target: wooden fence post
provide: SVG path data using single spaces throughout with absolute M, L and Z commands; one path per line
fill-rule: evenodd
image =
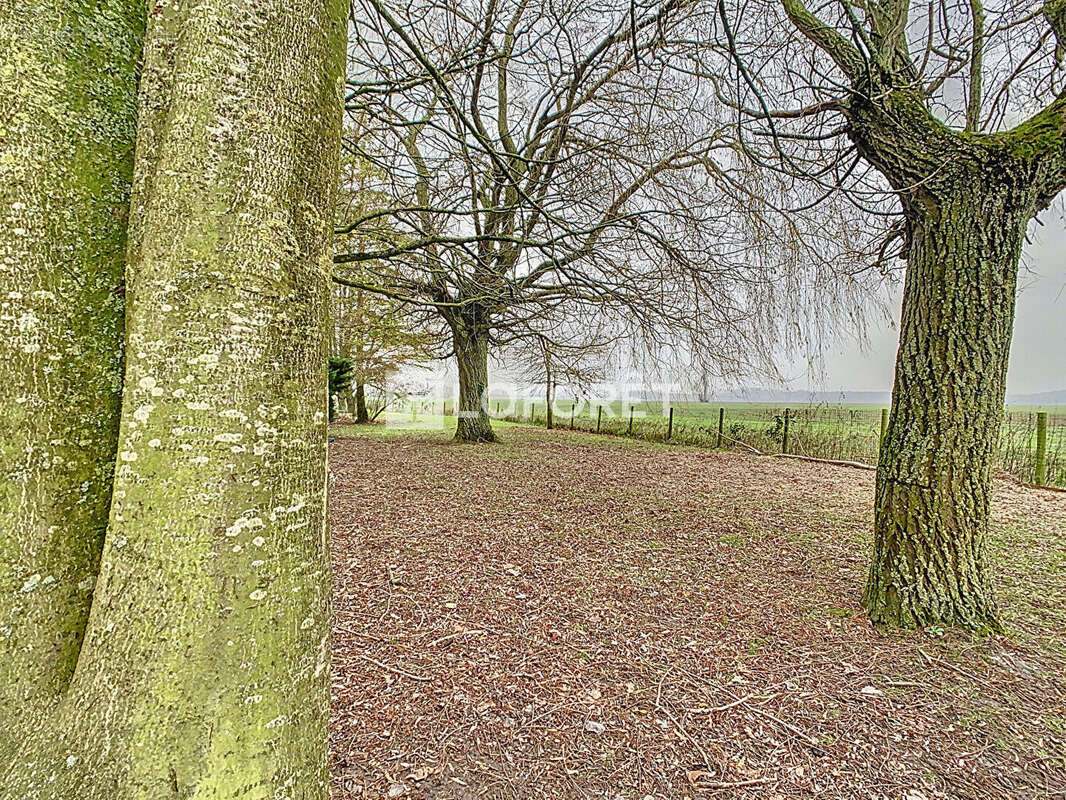
M 596 429 L 596 433 L 600 433 L 602 417 L 602 406 L 598 406 L 597 425 Z
M 633 428 L 634 411 L 634 407 L 635 406 L 631 405 L 629 418 L 628 429 L 628 434 L 631 435 Z
M 1036 425 L 1035 484 L 1042 486 L 1047 484 L 1047 463 L 1046 459 L 1047 443 L 1047 422 L 1048 416 L 1047 412 L 1039 412 L 1037 415 Z
M 534 420 L 535 412 L 535 403 L 531 402 L 530 405 L 530 420 L 531 424 Z
M 790 409 L 786 408 L 784 412 L 783 434 L 782 449 L 782 453 L 787 454 L 789 449 L 790 419 Z
M 883 446 L 887 433 L 889 410 L 884 408 L 881 411 L 881 429 L 879 443 L 879 449 Z
M 717 446 L 720 450 L 723 446 L 724 416 L 725 407 L 720 407 L 719 411 L 718 430 L 718 435 Z
M 669 412 L 668 430 L 666 438 L 668 441 L 672 438 L 673 418 L 674 414 L 674 410 L 671 405 Z
M 572 404 L 570 422 L 570 429 L 573 430 L 574 428 L 574 417 L 576 405 L 576 400 Z

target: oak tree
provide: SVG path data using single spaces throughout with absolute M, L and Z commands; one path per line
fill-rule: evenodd
M 718 95 L 736 111 L 741 142 L 749 158 L 775 170 L 795 188 L 794 204 L 851 203 L 856 224 L 883 229 L 880 263 L 905 262 L 905 286 L 892 407 L 877 476 L 873 560 L 863 601 L 875 623 L 909 627 L 944 624 L 994 631 L 999 625 L 985 550 L 994 454 L 1002 417 L 1020 257 L 1028 226 L 1066 187 L 1066 94 L 1061 66 L 1066 39 L 1066 2 L 951 3 L 946 0 L 844 0 L 809 6 L 802 0 L 770 0 L 741 4 L 718 0 L 719 24 L 708 33 L 708 71 L 719 72 Z

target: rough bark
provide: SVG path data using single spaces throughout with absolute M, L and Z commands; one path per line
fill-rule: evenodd
M 1027 225 L 1040 207 L 1045 166 L 1009 135 L 980 137 L 956 134 L 932 119 L 912 90 L 876 91 L 883 87 L 865 87 L 856 97 L 878 97 L 877 103 L 855 100 L 850 108 L 851 134 L 862 153 L 900 190 L 908 225 L 908 263 L 893 398 L 886 439 L 880 455 L 875 503 L 874 554 L 863 602 L 875 624 L 905 627 L 945 624 L 986 631 L 1000 627 L 985 552 L 993 458 L 1000 428 L 1014 312 L 1018 263 Z
M 453 342 L 459 373 L 459 402 L 457 412 L 458 421 L 455 437 L 459 441 L 478 442 L 496 442 L 487 410 L 488 372 L 488 353 L 489 333 L 487 328 L 476 324 L 469 324 L 461 319 L 451 323 Z
M 355 400 L 356 424 L 367 424 L 371 421 L 366 403 L 365 386 L 363 383 L 357 381 L 354 394 Z
M 1026 226 L 1033 213 L 1029 192 L 1010 186 L 1010 176 L 994 175 L 957 180 L 953 194 L 916 205 L 911 212 L 912 234 L 892 406 L 885 446 L 881 449 L 875 505 L 875 551 L 864 602 L 874 623 L 906 627 L 945 624 L 980 630 L 997 630 L 996 606 L 985 551 L 993 460 L 1001 423 L 1015 302 L 1017 268 Z
M 22 723 L 36 721 L 65 688 L 73 672 L 88 615 L 107 519 L 118 424 L 121 365 L 124 254 L 135 134 L 137 62 L 143 36 L 144 3 L 127 0 L 49 2 L 0 0 L 0 291 L 0 754 L 17 740 Z
M 77 669 L 62 704 L 0 778 L 5 800 L 154 800 L 158 798 L 323 800 L 328 796 L 326 748 L 329 650 L 327 533 L 325 519 L 326 303 L 340 122 L 339 82 L 343 71 L 346 5 L 336 0 L 180 0 L 151 10 L 146 40 L 127 282 L 127 355 L 113 499 L 98 585 Z
M 841 108 L 848 121 L 847 132 L 862 157 L 882 173 L 899 195 L 906 219 L 908 263 L 891 419 L 880 458 L 875 505 L 875 551 L 864 601 L 875 623 L 908 627 L 936 624 L 960 625 L 981 631 L 999 628 L 983 549 L 988 520 L 992 452 L 998 438 L 1013 320 L 1018 261 L 1027 224 L 1066 188 L 1066 95 L 1060 94 L 1038 114 L 1007 131 L 994 134 L 954 131 L 934 117 L 906 43 L 907 3 L 886 6 L 869 18 L 869 37 L 859 31 L 865 49 L 811 12 L 802 0 L 782 0 L 783 9 L 798 31 L 833 60 L 851 87 Z M 1047 0 L 1041 9 L 1062 54 L 1066 38 L 1066 0 Z M 974 5 L 974 70 L 980 70 L 983 13 Z M 980 105 L 980 85 L 972 81 L 967 128 L 974 128 Z

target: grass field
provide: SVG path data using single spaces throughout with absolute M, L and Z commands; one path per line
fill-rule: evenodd
M 996 481 L 988 547 L 1007 635 L 980 639 L 951 629 L 883 635 L 870 627 L 859 604 L 868 559 L 873 472 L 504 423 L 500 445 L 461 445 L 450 441 L 452 419 L 438 432 L 333 426 L 331 513 L 334 589 L 332 776 L 334 797 L 442 800 L 537 798 L 627 800 L 791 800 L 1062 800 L 1066 784 L 1066 502 L 1061 494 Z
M 771 403 L 713 403 L 681 402 L 672 404 L 673 421 L 662 402 L 609 403 L 558 401 L 555 408 L 555 426 L 654 441 L 669 440 L 676 444 L 777 453 L 787 449 L 790 454 L 876 465 L 879 454 L 884 407 L 873 405 L 822 404 L 790 407 Z M 1039 408 L 1007 407 L 1001 432 L 997 466 L 1022 482 L 1034 482 L 1036 461 L 1036 411 L 1048 412 L 1046 459 L 1048 485 L 1066 488 L 1066 407 L 1054 406 Z M 546 425 L 546 402 L 530 398 L 507 401 L 495 399 L 489 401 L 489 411 L 499 423 Z M 385 415 L 392 426 L 433 430 L 455 426 L 455 418 L 446 412 L 454 410 L 454 401 L 437 401 L 436 410 L 444 409 L 446 415 L 396 410 Z M 787 443 L 785 421 L 786 409 L 788 413 Z M 719 432 L 719 413 L 723 422 Z
M 872 404 L 829 404 L 791 405 L 780 403 L 700 402 L 691 401 L 676 401 L 669 404 L 675 411 L 675 415 L 687 418 L 717 421 L 719 409 L 724 408 L 727 418 L 743 421 L 756 421 L 764 419 L 769 415 L 782 413 L 786 407 L 797 412 L 807 409 L 823 409 L 844 414 L 850 412 L 879 419 L 881 410 L 887 406 Z M 575 408 L 577 418 L 595 418 L 598 408 L 602 406 L 605 415 L 628 419 L 629 409 L 633 407 L 638 417 L 653 418 L 665 418 L 664 402 L 654 401 L 627 402 L 615 401 L 603 403 L 560 399 L 556 403 L 556 414 L 568 419 L 571 408 Z M 1004 411 L 1009 415 L 1026 415 L 1045 411 L 1051 416 L 1066 416 L 1066 406 L 1007 406 Z M 531 407 L 542 417 L 545 407 L 544 398 L 523 399 L 514 402 L 513 407 L 517 414 L 528 414 Z M 508 401 L 490 399 L 490 411 L 496 412 L 497 403 L 502 411 Z
M 555 424 L 573 428 L 656 440 L 668 437 L 677 443 L 716 447 L 751 448 L 764 453 L 781 452 L 785 447 L 785 415 L 788 410 L 788 452 L 799 455 L 877 464 L 884 407 L 873 405 L 822 404 L 790 407 L 771 403 L 715 403 L 673 402 L 673 424 L 668 421 L 669 412 L 661 402 L 623 403 L 573 403 L 568 401 L 556 403 Z M 1035 480 L 1036 411 L 1048 412 L 1047 453 L 1047 484 L 1066 487 L 1066 406 L 1031 407 L 1006 407 L 1001 436 L 998 466 L 1026 483 Z M 517 401 L 508 408 L 503 401 L 490 401 L 490 411 L 508 421 L 546 423 L 545 402 L 534 399 Z M 719 417 L 722 412 L 721 445 L 719 441 Z

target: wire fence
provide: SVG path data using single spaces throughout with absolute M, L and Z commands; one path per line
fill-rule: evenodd
M 790 408 L 761 404 L 724 406 L 705 403 L 678 404 L 665 409 L 661 403 L 639 403 L 623 406 L 617 403 L 598 405 L 579 404 L 557 407 L 553 415 L 555 427 L 648 440 L 724 449 L 756 450 L 762 453 L 787 453 L 815 458 L 876 464 L 888 411 L 882 408 L 818 405 Z M 997 466 L 1024 482 L 1066 487 L 1066 413 L 1047 413 L 1044 456 L 1045 476 L 1038 475 L 1038 412 L 1006 410 L 1004 417 Z M 515 422 L 546 424 L 546 405 L 542 402 L 497 418 Z
M 1038 412 L 1014 412 L 1009 410 L 1005 413 L 999 453 L 1000 459 L 999 466 L 1027 483 L 1041 482 L 1037 474 L 1038 456 L 1037 450 L 1038 432 Z M 1046 470 L 1046 485 L 1066 487 L 1066 413 L 1046 413 L 1046 444 L 1044 450 Z

